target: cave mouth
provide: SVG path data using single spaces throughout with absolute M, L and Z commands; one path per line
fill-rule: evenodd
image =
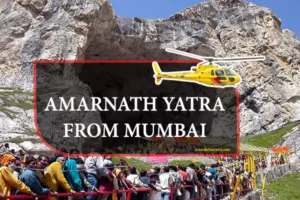
M 127 112 L 117 112 L 113 110 L 106 112 L 100 112 L 101 121 L 111 127 L 117 123 L 119 124 L 117 128 L 119 138 L 101 138 L 102 147 L 108 151 L 114 153 L 142 153 L 139 151 L 130 151 L 130 147 L 138 146 L 142 146 L 146 147 L 149 143 L 155 143 L 159 145 L 161 138 L 152 139 L 131 137 L 127 138 L 123 137 L 129 128 L 122 125 L 126 123 L 129 124 L 132 131 L 137 124 L 148 124 L 145 130 L 143 125 L 140 125 L 140 135 L 143 136 L 142 132 L 146 130 L 148 136 L 154 133 L 157 134 L 159 123 L 166 130 L 169 124 L 184 124 L 186 135 L 193 123 L 199 135 L 204 131 L 205 136 L 209 136 L 215 112 L 203 111 L 199 112 L 201 104 L 199 98 L 193 106 L 196 111 L 181 111 L 182 105 L 178 107 L 178 111 L 168 112 L 166 101 L 162 99 L 167 96 L 168 100 L 175 99 L 170 104 L 170 109 L 175 109 L 179 99 L 182 99 L 183 105 L 187 110 L 191 108 L 191 101 L 186 101 L 186 97 L 206 97 L 210 99 L 209 107 L 214 109 L 217 93 L 216 89 L 205 87 L 199 84 L 187 82 L 183 82 L 163 80 L 161 85 L 155 85 L 154 74 L 151 61 L 130 61 L 126 62 L 106 61 L 103 63 L 99 62 L 95 63 L 87 63 L 82 66 L 78 76 L 81 81 L 89 86 L 94 97 L 98 97 L 102 99 L 106 97 L 111 100 L 117 96 L 116 105 L 121 105 L 122 99 L 125 98 L 131 111 Z M 172 63 L 160 63 L 161 70 L 166 72 L 171 71 L 187 71 L 196 63 L 177 63 L 170 61 Z M 131 97 L 156 98 L 155 104 L 156 111 L 143 111 L 145 108 L 145 101 L 139 101 L 138 106 L 138 111 L 132 112 L 135 106 L 134 102 L 129 100 Z M 92 145 L 97 145 L 101 144 L 94 139 L 87 143 L 89 147 Z M 165 139 L 181 145 L 189 145 L 191 144 L 164 138 Z M 169 126 L 173 136 L 178 126 Z M 199 123 L 205 123 L 205 130 Z M 150 124 L 156 124 L 157 126 L 153 126 Z M 120 149 L 125 150 L 121 152 Z
M 171 81 L 163 80 L 161 85 L 155 85 L 154 74 L 151 63 L 144 60 L 153 61 L 168 60 L 173 63 L 158 63 L 163 71 L 190 71 L 191 67 L 196 65 L 197 61 L 185 62 L 175 64 L 173 60 L 188 60 L 188 58 L 168 53 L 162 48 L 160 43 L 156 41 L 152 42 L 144 42 L 140 38 L 119 36 L 118 38 L 112 38 L 108 41 L 98 41 L 97 38 L 90 44 L 85 52 L 85 60 L 98 60 L 98 63 L 86 63 L 76 67 L 76 74 L 80 81 L 88 85 L 92 92 L 92 96 L 101 98 L 106 97 L 123 97 L 127 99 L 127 103 L 130 97 L 157 97 L 157 112 L 100 112 L 101 122 L 106 123 L 111 125 L 117 123 L 121 124 L 130 123 L 131 127 L 138 123 L 160 123 L 165 127 L 171 123 L 181 123 L 186 125 L 186 129 L 190 127 L 191 123 L 195 124 L 197 131 L 201 130 L 200 123 L 205 123 L 205 136 L 210 136 L 214 119 L 216 112 L 188 112 L 184 111 L 174 112 L 165 112 L 166 107 L 165 102 L 161 101 L 162 97 L 169 97 L 184 98 L 189 96 L 194 97 L 207 97 L 211 100 L 210 107 L 212 107 L 216 100 L 218 91 L 217 89 L 205 87 L 199 84 L 184 82 Z M 83 145 L 83 149 L 97 148 L 101 144 L 104 149 L 109 152 L 126 154 L 141 153 L 136 150 L 132 151 L 128 151 L 127 146 L 149 146 L 148 143 L 155 143 L 154 148 L 158 148 L 157 144 L 163 143 L 160 137 L 152 140 L 132 138 L 105 138 L 84 140 Z M 199 153 L 194 151 L 195 147 L 190 146 L 195 144 L 199 145 L 199 140 L 194 140 L 194 144 L 190 140 L 174 141 L 174 139 L 170 139 L 172 145 L 174 142 L 182 148 L 185 148 L 189 152 L 174 152 L 177 153 Z M 187 51 L 193 53 L 210 56 L 215 55 L 213 51 L 199 44 L 197 46 L 188 48 Z M 124 127 L 118 126 L 118 136 L 126 134 Z M 119 63 L 115 60 L 123 60 L 136 61 L 131 63 Z M 190 105 L 190 102 L 183 102 L 187 109 Z M 149 126 L 147 130 L 148 135 L 153 129 Z M 213 142 L 212 147 L 217 147 L 220 145 Z M 199 108 L 200 104 L 196 104 L 195 109 Z M 236 126 L 232 126 L 232 130 L 236 130 Z M 99 61 L 105 59 L 105 63 Z M 113 60 L 112 64 L 107 60 Z M 235 92 L 232 93 L 235 100 Z M 173 134 L 177 130 L 171 130 Z M 208 145 L 203 144 L 206 148 Z M 175 100 L 172 105 L 174 107 Z M 155 149 L 157 153 L 159 149 Z M 128 105 L 133 107 L 133 104 Z

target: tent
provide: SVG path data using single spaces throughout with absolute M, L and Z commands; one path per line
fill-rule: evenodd
M 270 149 L 275 153 L 288 153 L 292 151 L 286 146 L 282 146 L 280 147 L 274 147 Z

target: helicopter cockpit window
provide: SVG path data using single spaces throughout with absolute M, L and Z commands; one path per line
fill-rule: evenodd
M 224 76 L 224 71 L 222 70 L 216 70 L 216 75 L 219 76 Z
M 211 70 L 211 74 L 213 77 L 214 73 L 214 70 Z
M 226 78 L 225 74 L 223 70 L 219 69 L 220 70 L 215 70 L 216 75 L 219 80 L 226 80 Z
M 227 69 L 225 69 L 226 75 L 229 76 L 233 76 L 234 74 L 231 70 Z

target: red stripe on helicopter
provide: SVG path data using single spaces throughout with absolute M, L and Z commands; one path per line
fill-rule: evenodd
M 219 85 L 221 84 L 221 81 L 220 80 L 216 78 L 212 78 L 213 82 L 214 82 Z

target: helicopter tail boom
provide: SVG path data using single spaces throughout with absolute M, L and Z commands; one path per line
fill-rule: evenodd
M 161 84 L 162 80 L 161 74 L 162 72 L 157 62 L 153 62 L 152 65 L 155 75 L 154 74 L 155 82 L 158 86 L 159 85 Z

